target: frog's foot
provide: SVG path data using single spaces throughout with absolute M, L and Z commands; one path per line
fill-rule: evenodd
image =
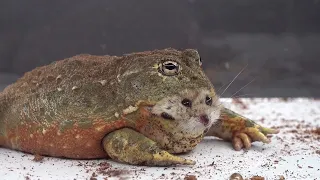
M 264 143 L 270 143 L 271 141 L 269 137 L 269 135 L 275 134 L 279 132 L 278 130 L 267 128 L 263 127 L 259 125 L 257 125 L 253 127 L 246 127 L 237 131 L 234 132 L 232 138 L 232 144 L 235 150 L 239 151 L 240 150 L 244 148 L 246 149 L 250 149 L 251 147 L 251 143 L 255 141 L 260 141 Z
M 251 146 L 251 142 L 258 141 L 265 143 L 270 143 L 270 136 L 279 132 L 278 130 L 264 127 L 247 118 L 240 115 L 224 107 L 221 113 L 220 119 L 211 127 L 206 135 L 211 135 L 216 136 L 225 140 L 232 141 L 232 146 L 233 144 L 234 149 L 238 151 L 244 148 L 248 150 Z
M 135 165 L 160 166 L 179 165 L 177 164 L 186 165 L 194 165 L 195 163 L 194 161 L 182 158 L 171 154 L 166 151 L 160 149 L 155 142 L 141 134 L 131 129 L 127 128 L 122 128 L 124 129 L 117 130 L 109 134 L 104 138 L 102 143 L 104 148 L 107 153 L 113 160 L 130 164 Z

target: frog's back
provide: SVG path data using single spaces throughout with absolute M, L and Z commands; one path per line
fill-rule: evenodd
M 110 68 L 117 62 L 121 62 L 121 60 L 117 61 L 119 58 L 115 56 L 95 56 L 83 54 L 84 55 L 78 55 L 64 60 L 58 61 L 46 66 L 36 68 L 33 70 L 27 73 L 13 84 L 9 85 L 0 95 L 2 114 L 0 121 L 4 121 L 4 118 L 12 119 L 10 123 L 17 124 L 16 120 L 21 120 L 32 119 L 30 114 L 39 112 L 46 113 L 53 111 L 58 111 L 63 110 L 64 106 L 72 107 L 75 106 L 75 108 L 82 105 L 89 105 L 87 97 L 94 94 L 98 96 L 102 94 L 94 91 L 100 91 L 104 87 L 116 92 L 117 86 L 111 87 L 107 85 L 114 83 L 115 79 L 114 75 L 117 70 L 116 68 Z M 17 113 L 21 115 L 25 115 L 28 117 L 15 117 L 9 118 Z M 33 116 L 37 116 L 35 113 Z
M 37 146 L 42 148 L 40 151 L 50 155 L 65 156 L 58 153 L 52 152 L 53 146 L 59 146 L 68 149 L 64 144 L 69 135 L 70 136 L 75 136 L 79 139 L 87 133 L 89 138 L 101 138 L 102 134 L 92 134 L 91 128 L 95 128 L 101 124 L 98 119 L 108 119 L 108 111 L 112 112 L 112 108 L 106 109 L 108 101 L 111 104 L 115 99 L 110 98 L 117 90 L 117 86 L 115 82 L 117 68 L 113 65 L 121 63 L 121 58 L 113 56 L 103 56 L 79 55 L 67 59 L 55 62 L 49 65 L 37 68 L 27 73 L 15 83 L 7 87 L 4 91 L 0 93 L 0 146 L 3 146 L 24 151 L 37 153 L 38 149 L 33 148 Z M 103 151 L 98 148 L 97 152 L 93 152 L 87 155 L 88 158 L 98 156 L 102 156 Z M 74 153 L 74 157 L 81 157 L 81 154 Z M 90 141 L 82 138 L 82 142 Z M 73 126 L 77 124 L 78 129 Z M 61 136 L 55 139 L 54 136 Z M 114 87 L 109 85 L 114 83 Z M 62 136 L 64 134 L 68 134 L 68 136 Z M 79 146 L 84 144 L 79 143 Z
M 115 69 L 111 68 L 112 64 L 116 62 L 119 58 L 115 56 L 97 56 L 82 54 L 66 59 L 54 62 L 46 66 L 38 67 L 31 71 L 24 74 L 24 76 L 19 79 L 13 84 L 4 89 L 1 95 L 15 97 L 20 96 L 24 96 L 38 92 L 42 92 L 40 93 L 51 91 L 60 87 L 60 88 L 68 86 L 76 85 L 78 82 L 91 80 L 98 76 L 103 77 L 103 76 L 107 77 L 111 75 Z

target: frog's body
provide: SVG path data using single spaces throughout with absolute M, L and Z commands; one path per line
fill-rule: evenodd
M 132 164 L 162 165 L 179 164 L 191 164 L 194 162 L 168 154 L 190 151 L 200 142 L 206 131 L 217 136 L 228 133 L 231 137 L 221 137 L 229 140 L 233 135 L 234 130 L 226 128 L 215 130 L 212 125 L 218 121 L 222 108 L 212 85 L 200 67 L 200 58 L 196 50 L 177 51 L 173 48 L 126 55 L 122 57 L 81 55 L 53 63 L 47 66 L 37 68 L 27 73 L 15 83 L 7 87 L 0 95 L 0 146 L 36 154 L 70 158 L 85 159 L 110 157 L 116 160 Z

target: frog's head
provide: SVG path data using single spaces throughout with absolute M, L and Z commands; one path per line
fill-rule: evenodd
M 135 69 L 142 69 L 133 75 L 127 76 L 124 86 L 127 99 L 133 102 L 143 101 L 146 102 L 151 102 L 151 104 L 142 107 L 146 113 L 139 118 L 136 129 L 159 144 L 164 149 L 173 153 L 185 152 L 194 148 L 201 140 L 206 130 L 219 118 L 221 106 L 212 84 L 202 70 L 200 56 L 196 50 L 190 49 L 179 51 L 172 49 L 164 49 L 166 50 L 152 51 L 148 54 L 144 53 L 139 56 L 136 54 L 139 67 L 135 65 Z

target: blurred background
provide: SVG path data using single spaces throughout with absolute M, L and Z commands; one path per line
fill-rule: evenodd
M 87 53 L 97 55 L 121 55 L 126 53 L 171 47 L 179 49 L 190 48 L 196 48 L 200 52 L 206 73 L 217 89 L 228 83 L 245 67 L 244 71 L 222 96 L 229 97 L 239 90 L 236 96 L 243 97 L 302 97 L 320 97 L 320 0 L 314 0 L 223 0 L 96 0 L 0 0 L 0 90 L 33 68 L 82 53 Z

